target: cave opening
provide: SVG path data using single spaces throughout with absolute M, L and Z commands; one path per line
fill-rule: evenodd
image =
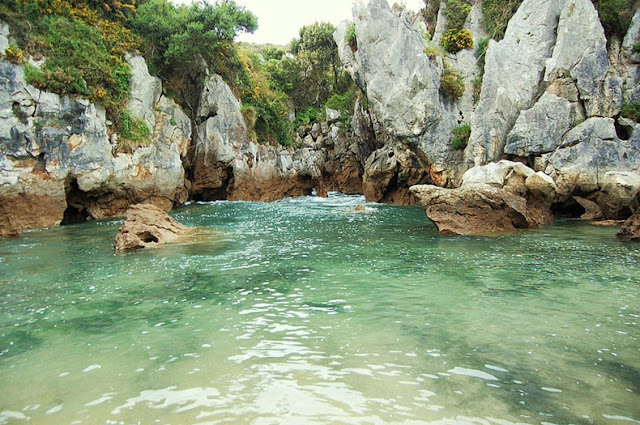
M 89 219 L 89 215 L 84 205 L 86 205 L 85 201 L 87 197 L 86 193 L 80 190 L 76 179 L 72 178 L 66 185 L 66 199 L 67 207 L 63 215 L 62 225 L 72 224 L 86 221 Z

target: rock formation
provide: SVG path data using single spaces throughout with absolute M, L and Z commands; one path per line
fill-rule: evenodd
M 473 168 L 465 173 L 462 187 L 455 189 L 448 189 L 430 185 L 420 185 L 411 187 L 411 191 L 425 208 L 427 215 L 436 225 L 440 234 L 444 236 L 463 235 L 488 235 L 513 231 L 517 229 L 535 228 L 550 223 L 553 219 L 550 208 L 556 193 L 556 186 L 552 179 L 542 173 L 536 172 L 522 164 L 504 160 L 499 162 Z
M 126 219 L 123 225 L 120 227 L 114 243 L 114 250 L 117 252 L 123 252 L 145 248 L 151 248 L 164 244 L 178 241 L 191 232 L 191 228 L 185 226 L 169 217 L 168 214 L 153 204 L 137 204 L 130 207 L 126 212 Z
M 636 213 L 626 220 L 617 234 L 617 237 L 624 240 L 636 241 L 640 241 L 640 212 L 636 212 Z
M 60 96 L 39 90 L 26 83 L 22 67 L 0 59 L 0 179 L 0 233 L 9 233 L 26 229 L 53 226 L 67 220 L 105 217 L 122 214 L 131 204 L 144 201 L 153 203 L 167 209 L 186 200 L 184 173 L 180 157 L 186 150 L 190 135 L 188 119 L 172 101 L 159 95 L 158 80 L 150 76 L 142 58 L 130 58 L 133 91 L 130 106 L 131 114 L 145 120 L 154 132 L 147 146 L 139 147 L 131 153 L 119 152 L 117 138 L 107 124 L 104 108 L 84 100 Z

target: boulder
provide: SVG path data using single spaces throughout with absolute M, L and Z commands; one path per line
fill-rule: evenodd
M 552 219 L 550 212 L 543 214 L 529 206 L 526 199 L 506 189 L 484 184 L 479 184 L 472 186 L 465 186 L 455 189 L 448 189 L 430 185 L 420 185 L 411 187 L 410 191 L 416 196 L 425 209 L 427 216 L 434 222 L 442 236 L 466 235 L 489 235 L 515 231 L 517 229 L 535 228 L 549 223 Z
M 617 234 L 617 237 L 624 240 L 635 241 L 640 241 L 640 212 L 637 212 L 624 222 L 620 230 Z
M 152 204 L 137 204 L 130 207 L 126 213 L 126 219 L 123 225 L 121 226 L 115 239 L 114 248 L 116 252 L 123 252 L 145 248 L 149 248 L 156 247 L 163 244 L 175 242 L 180 240 L 191 232 L 190 228 L 181 224 L 169 217 L 167 213 Z
M 515 162 L 503 160 L 498 162 L 472 168 L 465 173 L 462 186 L 456 189 L 445 189 L 430 185 L 419 185 L 411 187 L 410 192 L 416 196 L 425 209 L 428 217 L 435 223 L 442 235 L 483 235 L 514 231 L 515 229 L 539 227 L 552 222 L 553 218 L 550 207 L 556 195 L 556 186 L 554 180 L 543 173 L 534 171 L 523 164 Z
M 633 211 L 637 210 L 639 202 L 638 195 L 640 192 L 640 175 L 635 173 L 625 172 L 607 172 L 601 184 L 601 189 L 596 198 L 598 203 L 606 218 L 611 219 L 625 219 L 629 217 Z

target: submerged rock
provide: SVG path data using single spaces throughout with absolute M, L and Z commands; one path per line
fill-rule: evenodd
M 624 222 L 620 230 L 617 234 L 617 237 L 624 240 L 636 241 L 636 242 L 640 241 L 640 211 L 638 211 L 628 219 Z
M 185 226 L 169 217 L 167 213 L 152 204 L 136 204 L 127 210 L 125 223 L 121 226 L 115 239 L 114 248 L 116 252 L 124 252 L 138 249 L 155 247 L 164 244 L 178 241 L 191 232 L 191 228 Z

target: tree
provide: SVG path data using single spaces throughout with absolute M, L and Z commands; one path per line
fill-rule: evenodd
M 153 71 L 166 80 L 168 89 L 180 96 L 182 103 L 194 111 L 203 79 L 208 70 L 222 74 L 230 72 L 237 61 L 237 55 L 233 41 L 239 32 L 254 32 L 257 28 L 257 20 L 253 13 L 236 4 L 234 0 L 224 0 L 215 4 L 197 2 L 189 6 L 175 7 L 166 0 L 148 0 L 139 6 L 133 25 L 137 33 L 142 35 L 146 56 L 151 65 Z
M 319 107 L 323 105 L 332 93 L 343 92 L 349 85 L 349 80 L 344 74 L 338 54 L 338 49 L 333 37 L 336 28 L 330 23 L 317 23 L 302 27 L 299 32 L 299 38 L 293 40 L 291 44 L 291 52 L 295 55 L 301 70 L 300 80 L 304 86 L 304 90 L 293 95 L 297 105 L 302 104 Z

